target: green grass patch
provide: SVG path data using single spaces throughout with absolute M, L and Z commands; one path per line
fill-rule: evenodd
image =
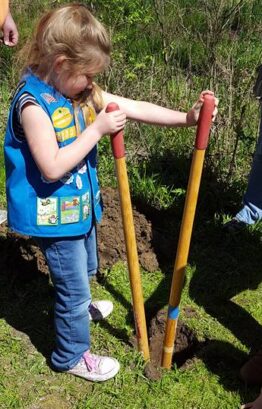
M 47 277 L 38 276 L 30 282 L 7 276 L 6 271 L 0 271 L 0 408 L 31 409 L 149 409 L 156 408 L 175 409 L 230 409 L 239 407 L 240 403 L 252 400 L 260 391 L 255 388 L 246 389 L 238 378 L 239 369 L 252 348 L 261 346 L 262 334 L 261 239 L 261 223 L 231 238 L 222 229 L 222 223 L 236 213 L 245 189 L 256 142 L 259 117 L 259 106 L 252 93 L 256 67 L 261 59 L 261 5 L 259 0 L 226 2 L 222 0 L 206 2 L 179 0 L 164 2 L 116 0 L 82 0 L 111 31 L 113 47 L 113 65 L 100 79 L 102 88 L 124 96 L 150 101 L 182 110 L 188 110 L 202 89 L 212 88 L 220 99 L 218 118 L 213 127 L 206 157 L 184 289 L 182 294 L 180 318 L 196 333 L 200 346 L 193 359 L 182 370 L 174 366 L 171 371 L 164 371 L 161 380 L 153 382 L 145 377 L 143 359 L 129 341 L 134 329 L 129 282 L 126 265 L 119 263 L 105 273 L 103 284 L 92 284 L 93 298 L 108 298 L 114 302 L 114 312 L 105 323 L 91 324 L 93 351 L 118 357 L 122 369 L 115 379 L 102 384 L 92 384 L 65 374 L 52 372 L 47 363 L 54 341 L 52 318 L 53 292 Z M 157 212 L 167 239 L 177 240 L 195 135 L 195 129 L 164 129 L 129 123 L 125 130 L 126 157 L 133 201 L 145 211 Z M 20 33 L 20 44 L 16 49 L 0 48 L 0 207 L 6 207 L 4 172 L 3 142 L 10 101 L 19 77 L 17 53 L 30 37 L 35 23 L 43 10 L 70 2 L 67 0 L 12 0 L 10 5 Z M 159 271 L 150 274 L 143 271 L 142 278 L 147 313 L 167 307 L 171 278 L 170 259 L 162 263 Z M 116 186 L 113 157 L 109 138 L 104 137 L 99 145 L 99 169 L 102 186 Z
M 145 377 L 143 359 L 130 343 L 130 337 L 133 333 L 133 320 L 130 288 L 126 265 L 120 262 L 111 269 L 106 271 L 102 284 L 92 283 L 93 299 L 111 299 L 114 304 L 114 312 L 105 322 L 91 323 L 92 349 L 97 353 L 106 354 L 117 357 L 121 364 L 121 371 L 113 380 L 100 384 L 93 384 L 66 374 L 52 372 L 45 361 L 53 344 L 53 332 L 50 320 L 52 313 L 52 289 L 47 279 L 40 276 L 32 282 L 11 286 L 8 276 L 1 275 L 1 309 L 0 332 L 1 336 L 0 351 L 0 408 L 65 408 L 90 409 L 95 405 L 99 408 L 137 409 L 168 408 L 180 407 L 186 409 L 203 408 L 216 409 L 221 406 L 225 408 L 239 407 L 239 404 L 258 392 L 253 388 L 247 392 L 237 377 L 238 370 L 249 350 L 248 346 L 234 330 L 235 323 L 244 333 L 241 313 L 244 311 L 258 321 L 261 316 L 261 300 L 262 287 L 235 292 L 234 298 L 227 298 L 224 291 L 219 297 L 227 307 L 233 302 L 239 309 L 239 313 L 231 317 L 232 325 L 226 320 L 227 308 L 216 303 L 219 292 L 214 291 L 214 309 L 217 313 L 213 314 L 210 295 L 217 274 L 225 274 L 225 270 L 234 267 L 234 259 L 229 257 L 223 267 L 217 260 L 215 279 L 212 255 L 214 248 L 211 244 L 207 249 L 195 247 L 192 256 L 196 263 L 188 266 L 186 283 L 182 294 L 180 319 L 193 330 L 202 346 L 195 356 L 184 369 L 173 367 L 171 371 L 163 370 L 162 377 L 159 381 L 151 381 Z M 166 276 L 160 271 L 153 273 L 142 272 L 142 279 L 147 313 L 156 303 L 159 308 L 165 308 L 169 294 L 170 276 Z M 206 303 L 198 293 L 205 291 L 202 282 L 206 282 Z M 210 229 L 211 241 L 215 240 L 214 229 Z M 186 312 L 188 308 L 194 311 L 193 316 L 188 316 Z M 205 267 L 201 266 L 202 256 L 206 260 Z M 247 255 L 244 260 L 243 269 L 247 267 Z M 206 259 L 206 252 L 210 252 L 210 259 Z M 221 246 L 225 254 L 227 246 Z M 244 286 L 245 276 L 240 279 Z M 254 335 L 248 334 L 251 342 Z M 204 281 L 209 274 L 209 281 Z

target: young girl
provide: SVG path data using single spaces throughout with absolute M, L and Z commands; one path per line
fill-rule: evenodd
M 101 218 L 102 211 L 100 193 L 96 171 L 96 146 L 103 135 L 114 133 L 124 128 L 127 118 L 152 124 L 171 126 L 191 126 L 196 124 L 203 99 L 203 92 L 196 106 L 186 113 L 171 110 L 150 103 L 130 100 L 104 92 L 93 81 L 94 76 L 104 70 L 110 62 L 110 44 L 106 30 L 90 13 L 84 5 L 67 5 L 43 15 L 40 20 L 28 54 L 27 67 L 17 89 L 11 106 L 5 142 L 6 180 L 9 227 L 14 231 L 35 237 L 46 257 L 55 291 L 55 319 L 56 345 L 51 357 L 51 362 L 54 369 L 76 375 L 92 381 L 103 381 L 113 377 L 119 371 L 119 364 L 116 359 L 94 355 L 90 351 L 89 320 L 103 318 L 112 311 L 112 303 L 105 301 L 91 303 L 88 275 L 95 273 L 97 268 L 95 225 Z M 116 102 L 120 107 L 119 111 L 105 113 L 105 107 L 110 102 Z

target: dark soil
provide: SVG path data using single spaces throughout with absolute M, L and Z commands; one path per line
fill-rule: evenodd
M 151 380 L 158 380 L 161 376 L 161 372 L 160 368 L 161 366 L 162 354 L 165 332 L 167 316 L 167 311 L 162 308 L 151 321 L 149 331 L 150 355 L 151 359 L 150 363 L 145 366 L 145 375 Z M 198 341 L 195 335 L 185 324 L 178 320 L 177 327 L 176 337 L 174 345 L 174 352 L 172 362 L 174 364 L 179 368 L 186 368 L 190 364 L 191 360 L 194 356 L 198 346 Z
M 5 272 L 10 278 L 11 282 L 28 281 L 36 276 L 39 271 L 47 276 L 49 272 L 43 256 L 40 250 L 30 238 L 9 232 L 5 223 L 0 226 L 0 272 Z M 101 270 L 109 268 L 119 260 L 126 260 L 126 255 L 119 200 L 117 191 L 109 188 L 103 190 L 104 213 L 102 222 L 98 227 L 98 245 Z M 152 272 L 159 268 L 158 259 L 153 247 L 153 234 L 151 222 L 142 214 L 133 208 L 133 214 L 136 232 L 137 246 L 140 265 L 145 271 Z M 151 364 L 146 369 L 146 375 L 151 379 L 158 379 L 160 375 L 158 368 L 161 363 L 161 357 L 166 318 L 166 312 L 161 309 L 152 320 L 149 330 L 150 347 L 151 355 Z M 175 345 L 174 361 L 178 367 L 185 365 L 186 361 L 192 357 L 197 343 L 195 336 L 183 323 L 178 322 L 177 335 Z M 162 243 L 168 242 L 163 237 Z M 170 248 L 165 250 L 169 252 Z
M 126 254 L 124 237 L 122 225 L 121 212 L 118 193 L 116 190 L 109 188 L 103 190 L 103 196 L 104 210 L 102 222 L 98 226 L 98 242 L 100 265 L 101 269 L 109 268 L 119 260 L 126 260 Z M 140 264 L 144 269 L 150 272 L 156 271 L 159 267 L 156 255 L 152 246 L 152 228 L 151 224 L 144 215 L 133 209 L 133 215 L 136 233 L 138 255 Z

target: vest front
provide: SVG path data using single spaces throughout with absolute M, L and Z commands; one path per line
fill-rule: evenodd
M 13 126 L 14 109 L 20 96 L 25 93 L 31 94 L 51 119 L 56 135 L 58 146 L 61 148 L 73 142 L 77 137 L 77 127 L 82 131 L 87 126 L 94 121 L 96 115 L 93 107 L 89 105 L 85 118 L 80 107 L 74 109 L 70 100 L 66 98 L 53 88 L 29 72 L 21 80 L 14 97 L 10 109 L 4 147 L 6 171 L 6 186 L 8 217 L 8 224 L 10 229 L 19 233 L 32 236 L 49 237 L 65 237 L 82 235 L 88 232 L 95 220 L 99 222 L 102 215 L 102 206 L 96 168 L 97 147 L 93 148 L 87 156 L 73 169 L 56 182 L 50 182 L 44 179 L 33 159 L 25 139 L 19 140 L 14 133 Z

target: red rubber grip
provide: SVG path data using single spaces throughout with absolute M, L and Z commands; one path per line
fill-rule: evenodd
M 123 130 L 111 135 L 111 143 L 113 154 L 115 159 L 119 159 L 125 157 L 124 135 Z M 116 103 L 112 102 L 108 104 L 106 108 L 106 112 L 112 112 L 116 110 L 119 110 L 119 106 Z
M 195 148 L 199 150 L 204 150 L 207 148 L 212 121 L 212 116 L 214 109 L 215 105 L 215 101 L 214 96 L 209 95 L 205 95 L 204 97 L 204 101 L 200 112 L 197 129 L 196 134 L 195 144 Z

